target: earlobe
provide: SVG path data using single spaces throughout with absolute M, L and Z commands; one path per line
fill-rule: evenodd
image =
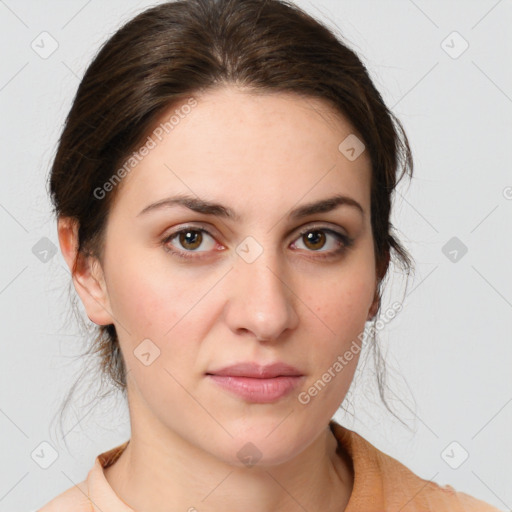
M 108 294 L 101 266 L 98 260 L 92 256 L 86 256 L 79 253 L 75 271 L 72 277 L 74 286 L 83 304 L 89 319 L 98 325 L 106 325 L 113 324 L 113 317 L 111 311 Z M 66 217 L 58 219 L 58 237 L 61 251 L 71 273 L 73 273 L 73 268 L 77 254 L 78 242 L 78 220 Z
M 379 290 L 379 286 L 387 271 L 389 264 L 390 260 L 390 256 L 389 251 L 386 251 L 385 257 L 381 261 L 376 270 L 377 279 L 377 283 L 375 292 L 371 306 L 368 313 L 367 320 L 372 320 L 376 315 L 380 306 L 381 298 Z
M 367 320 L 372 320 L 376 315 L 380 305 L 380 301 L 381 299 L 378 290 L 376 290 L 371 306 L 368 313 Z

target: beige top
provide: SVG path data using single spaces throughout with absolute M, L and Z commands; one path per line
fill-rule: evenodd
M 338 442 L 349 454 L 352 460 L 354 472 L 354 486 L 345 512 L 503 512 L 498 509 L 465 493 L 459 492 L 449 485 L 442 486 L 419 477 L 398 461 L 379 450 L 354 431 L 349 430 L 331 420 L 330 426 Z M 103 469 L 115 463 L 130 441 L 126 442 L 97 456 L 93 467 L 89 472 L 86 480 L 62 493 L 44 506 L 37 512 L 135 512 L 115 494 L 105 477 Z

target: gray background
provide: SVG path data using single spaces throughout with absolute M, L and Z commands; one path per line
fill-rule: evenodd
M 389 284 L 383 306 L 405 297 L 403 311 L 378 334 L 391 371 L 390 384 L 399 416 L 410 425 L 412 432 L 405 429 L 379 402 L 369 365 L 359 372 L 349 393 L 351 416 L 340 412 L 336 418 L 424 478 L 452 486 L 506 510 L 512 510 L 512 390 L 511 367 L 512 272 L 510 266 L 512 250 L 512 175 L 509 156 L 512 137 L 511 0 L 439 1 L 414 0 L 371 1 L 319 0 L 296 3 L 341 33 L 364 61 L 384 98 L 405 126 L 415 158 L 415 176 L 411 183 L 404 181 L 398 192 L 393 221 L 416 262 L 416 274 L 410 278 L 407 290 L 398 272 Z M 55 429 L 54 414 L 83 364 L 75 357 L 85 348 L 68 303 L 69 272 L 60 253 L 44 253 L 50 242 L 59 247 L 44 184 L 62 125 L 83 72 L 101 43 L 129 18 L 156 2 L 125 0 L 56 1 L 0 0 L 0 35 L 2 58 L 0 74 L 1 144 L 4 156 L 1 167 L 0 220 L 2 239 L 0 282 L 0 304 L 3 328 L 0 379 L 0 511 L 32 510 L 85 478 L 97 455 L 129 438 L 128 414 L 121 400 L 107 400 L 91 410 L 77 401 L 66 429 L 67 450 Z M 50 443 L 59 456 L 46 470 L 32 452 L 41 453 L 40 442 Z M 51 36 L 59 47 L 45 59 L 30 45 L 51 49 Z M 466 451 L 470 457 L 456 469 L 452 467 Z M 456 247 L 456 259 L 444 255 Z M 468 251 L 461 257 L 462 243 Z

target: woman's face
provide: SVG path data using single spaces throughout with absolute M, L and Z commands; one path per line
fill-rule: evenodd
M 124 176 L 107 222 L 101 286 L 95 300 L 106 309 L 86 305 L 90 319 L 100 324 L 114 323 L 126 364 L 132 434 L 184 441 L 228 463 L 241 465 L 247 451 L 262 464 L 279 464 L 297 455 L 320 434 L 341 404 L 350 386 L 359 356 L 359 337 L 375 306 L 376 274 L 370 215 L 370 190 L 371 168 L 368 152 L 354 145 L 353 127 L 321 101 L 282 93 L 259 95 L 231 88 L 221 88 L 196 97 L 193 108 L 175 106 L 161 118 L 163 124 L 178 110 L 173 126 L 152 132 L 146 156 Z M 282 363 L 295 367 L 294 377 L 268 379 L 215 377 L 208 375 L 231 365 L 250 362 L 262 365 Z M 223 206 L 197 211 L 170 201 L 177 195 L 188 196 L 198 204 L 202 201 Z M 300 215 L 304 208 L 336 196 L 346 196 L 346 202 Z

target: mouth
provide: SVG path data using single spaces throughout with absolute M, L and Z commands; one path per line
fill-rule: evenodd
M 305 377 L 298 369 L 288 364 L 279 362 L 268 365 L 261 365 L 251 362 L 240 363 L 205 373 L 206 377 L 223 389 L 250 402 L 257 403 L 270 403 L 275 402 L 289 394 L 302 382 Z

